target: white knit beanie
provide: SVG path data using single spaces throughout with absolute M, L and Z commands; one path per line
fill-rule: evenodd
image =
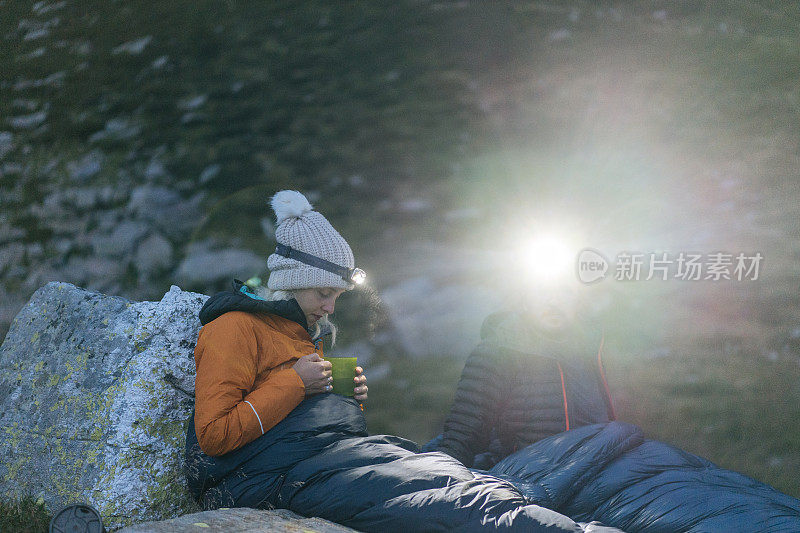
M 277 224 L 275 236 L 278 243 L 321 258 L 344 267 L 353 268 L 355 264 L 352 250 L 344 239 L 331 225 L 324 216 L 315 211 L 304 195 L 297 191 L 283 190 L 274 195 L 270 203 L 276 215 Z M 288 290 L 318 287 L 331 287 L 352 290 L 354 285 L 346 281 L 340 275 L 273 253 L 268 257 L 267 266 L 270 271 L 267 287 L 272 290 Z

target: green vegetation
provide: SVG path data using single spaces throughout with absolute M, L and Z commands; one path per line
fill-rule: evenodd
M 10 497 L 0 498 L 0 531 L 4 532 L 25 533 L 43 533 L 48 531 L 49 524 L 53 514 L 42 501 L 29 494 Z
M 722 466 L 751 476 L 795 497 L 800 497 L 800 486 L 796 473 L 800 467 L 800 429 L 796 422 L 800 416 L 800 367 L 795 360 L 779 357 L 768 358 L 746 349 L 742 352 L 684 346 L 678 346 L 675 354 L 656 358 L 617 354 L 606 362 L 610 384 L 616 401 L 618 418 L 640 425 L 649 437 L 664 441 L 709 459 Z

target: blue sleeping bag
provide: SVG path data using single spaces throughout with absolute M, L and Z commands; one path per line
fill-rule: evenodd
M 610 532 L 751 531 L 800 532 L 800 502 L 750 478 L 718 468 L 709 462 L 661 443 L 645 440 L 637 427 L 617 422 L 587 426 L 546 438 L 500 461 L 490 471 L 471 469 L 441 452 L 420 453 L 415 443 L 392 435 L 367 436 L 365 421 L 356 401 L 330 393 L 309 397 L 262 437 L 221 457 L 208 457 L 198 447 L 192 418 L 187 428 L 186 477 L 193 494 L 206 510 L 221 507 L 285 508 L 306 516 L 318 516 L 363 531 L 390 532 L 439 531 Z
M 596 524 L 580 524 L 561 514 L 529 502 L 512 483 L 486 473 L 472 472 L 450 456 L 440 452 L 420 453 L 415 443 L 395 436 L 367 436 L 365 419 L 355 400 L 332 394 L 320 394 L 306 399 L 283 420 L 259 438 L 234 451 L 219 457 L 209 457 L 199 449 L 192 419 L 187 429 L 186 474 L 190 490 L 206 510 L 223 507 L 285 508 L 306 516 L 318 516 L 362 531 L 391 532 L 464 531 L 575 532 L 620 533 L 615 529 Z
M 744 475 L 718 467 L 707 460 L 658 441 L 643 439 L 638 427 L 618 422 L 583 427 L 553 436 L 533 444 L 499 462 L 489 472 L 515 484 L 530 501 L 564 514 L 576 520 L 597 520 L 628 532 L 667 533 L 694 532 L 800 532 L 800 501 Z M 625 441 L 624 451 L 615 457 L 608 453 L 609 449 L 621 450 L 621 441 Z

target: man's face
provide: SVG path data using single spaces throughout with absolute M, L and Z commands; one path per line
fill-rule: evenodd
M 318 320 L 324 316 L 334 312 L 336 299 L 345 291 L 342 289 L 325 287 L 315 288 L 302 289 L 293 291 L 294 297 L 300 306 L 306 318 L 309 327 L 313 326 Z
M 558 287 L 538 291 L 528 302 L 529 306 L 528 310 L 531 314 L 538 327 L 544 330 L 559 330 L 570 326 L 575 318 L 577 303 L 577 292 L 570 288 Z

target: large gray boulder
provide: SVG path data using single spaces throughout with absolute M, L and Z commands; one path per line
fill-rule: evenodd
M 188 494 L 181 468 L 187 420 L 193 407 L 194 367 L 193 351 L 200 325 L 197 314 L 207 297 L 172 286 L 159 302 L 132 302 L 122 298 L 93 293 L 66 283 L 53 282 L 37 290 L 27 305 L 18 313 L 0 350 L 0 494 L 28 491 L 43 498 L 53 512 L 68 503 L 82 502 L 94 505 L 100 512 L 108 530 L 145 521 L 165 519 L 200 510 Z

